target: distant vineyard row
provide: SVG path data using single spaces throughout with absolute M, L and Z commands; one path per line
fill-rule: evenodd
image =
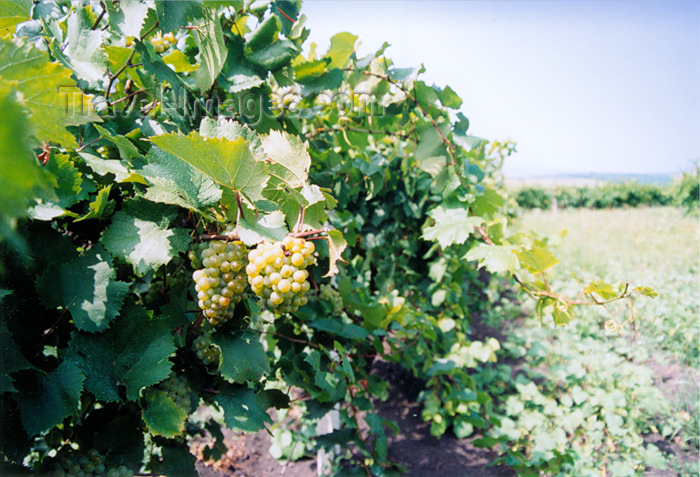
M 641 184 L 637 182 L 611 183 L 595 186 L 562 186 L 558 187 L 528 186 L 522 187 L 513 192 L 513 197 L 520 207 L 527 209 L 546 209 L 552 207 L 554 203 L 561 208 L 595 208 L 599 209 L 623 207 L 658 206 L 667 206 L 671 205 L 686 208 L 689 212 L 696 211 L 700 208 L 700 178 L 696 169 L 694 172 L 687 172 L 679 179 L 668 185 Z

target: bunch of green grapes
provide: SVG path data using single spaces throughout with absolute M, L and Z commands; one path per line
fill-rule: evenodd
M 311 286 L 307 280 L 309 274 L 306 268 L 315 263 L 314 246 L 312 242 L 288 236 L 281 242 L 264 242 L 248 253 L 249 263 L 246 269 L 249 284 L 256 295 L 263 298 L 268 309 L 276 313 L 288 313 L 293 312 L 307 303 L 308 299 L 305 295 Z
M 180 376 L 173 372 L 171 372 L 170 376 L 158 386 L 162 390 L 166 391 L 167 395 L 172 399 L 178 407 L 189 412 L 191 405 L 191 401 L 190 396 L 191 390 L 184 376 Z
M 320 287 L 319 296 L 318 294 L 319 299 L 330 303 L 336 313 L 338 313 L 342 311 L 344 307 L 343 301 L 341 296 L 339 292 L 329 284 L 321 284 Z
M 219 348 L 211 343 L 212 332 L 210 331 L 202 334 L 194 340 L 193 345 L 197 357 L 207 366 L 219 362 L 221 352 Z
M 177 41 L 173 33 L 168 33 L 162 36 L 158 34 L 150 39 L 150 41 L 153 46 L 156 53 L 162 53 L 165 51 L 169 50 L 171 46 L 177 42 Z
M 294 113 L 302 98 L 301 95 L 301 90 L 299 85 L 295 84 L 291 86 L 281 87 L 275 83 L 272 87 L 271 97 L 272 109 L 277 115 L 288 111 Z
M 227 242 L 216 240 L 198 244 L 188 255 L 195 270 L 193 274 L 198 301 L 198 305 L 210 323 L 215 326 L 220 323 L 224 322 L 232 317 L 234 305 L 242 300 L 245 290 L 246 277 L 245 272 L 247 249 L 241 241 Z
M 59 464 L 51 475 L 59 477 L 133 477 L 134 473 L 125 466 L 115 467 L 105 467 L 105 456 L 101 455 L 97 450 L 91 449 L 86 454 L 74 453 L 65 456 L 61 459 Z

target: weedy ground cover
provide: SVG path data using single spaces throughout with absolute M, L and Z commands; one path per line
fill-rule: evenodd
M 482 372 L 476 380 L 498 397 L 501 424 L 491 434 L 500 440 L 504 451 L 500 460 L 521 473 L 543 471 L 549 475 L 639 475 L 665 469 L 684 475 L 698 475 L 698 319 L 699 223 L 675 208 L 622 210 L 567 210 L 556 213 L 529 212 L 518 220 L 517 227 L 548 234 L 561 263 L 552 288 L 574 297 L 586 282 L 597 277 L 613 282 L 619 277 L 654 287 L 659 293 L 659 297 L 607 307 L 624 325 L 617 334 L 607 333 L 602 324 L 611 316 L 601 307 L 583 307 L 568 326 L 555 328 L 545 317 L 541 327 L 533 326 L 534 310 L 524 320 L 518 303 L 505 303 L 492 309 L 487 321 L 512 320 L 499 362 L 506 363 Z M 654 446 L 650 436 L 659 438 Z

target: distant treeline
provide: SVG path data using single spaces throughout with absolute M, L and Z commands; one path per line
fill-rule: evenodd
M 644 184 L 636 182 L 610 183 L 594 186 L 564 186 L 554 187 L 528 186 L 520 188 L 515 192 L 514 197 L 519 206 L 525 209 L 532 209 L 536 208 L 545 209 L 551 208 L 556 201 L 557 208 L 594 208 L 601 209 L 606 208 L 673 205 L 683 207 L 691 211 L 697 211 L 700 206 L 700 177 L 696 168 L 693 172 L 687 172 L 680 178 L 668 185 Z

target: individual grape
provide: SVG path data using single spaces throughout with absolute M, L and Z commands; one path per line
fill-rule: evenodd
M 308 299 L 305 295 L 310 288 L 308 280 L 309 274 L 306 268 L 315 263 L 314 246 L 312 242 L 299 238 L 288 236 L 281 242 L 263 242 L 249 252 L 248 257 L 249 262 L 246 268 L 249 283 L 253 292 L 258 296 L 262 298 L 267 308 L 276 313 L 288 313 L 293 312 L 307 303 Z
M 209 322 L 215 326 L 232 318 L 234 305 L 241 301 L 245 292 L 245 268 L 247 264 L 247 250 L 244 244 L 239 241 L 230 242 L 218 241 L 212 241 L 198 244 L 187 254 L 195 270 L 192 276 L 195 283 L 195 289 L 197 293 L 198 305 Z
M 218 363 L 220 358 L 221 352 L 219 348 L 211 343 L 212 332 L 210 331 L 200 335 L 194 340 L 193 345 L 194 350 L 198 358 L 207 366 L 213 364 Z

